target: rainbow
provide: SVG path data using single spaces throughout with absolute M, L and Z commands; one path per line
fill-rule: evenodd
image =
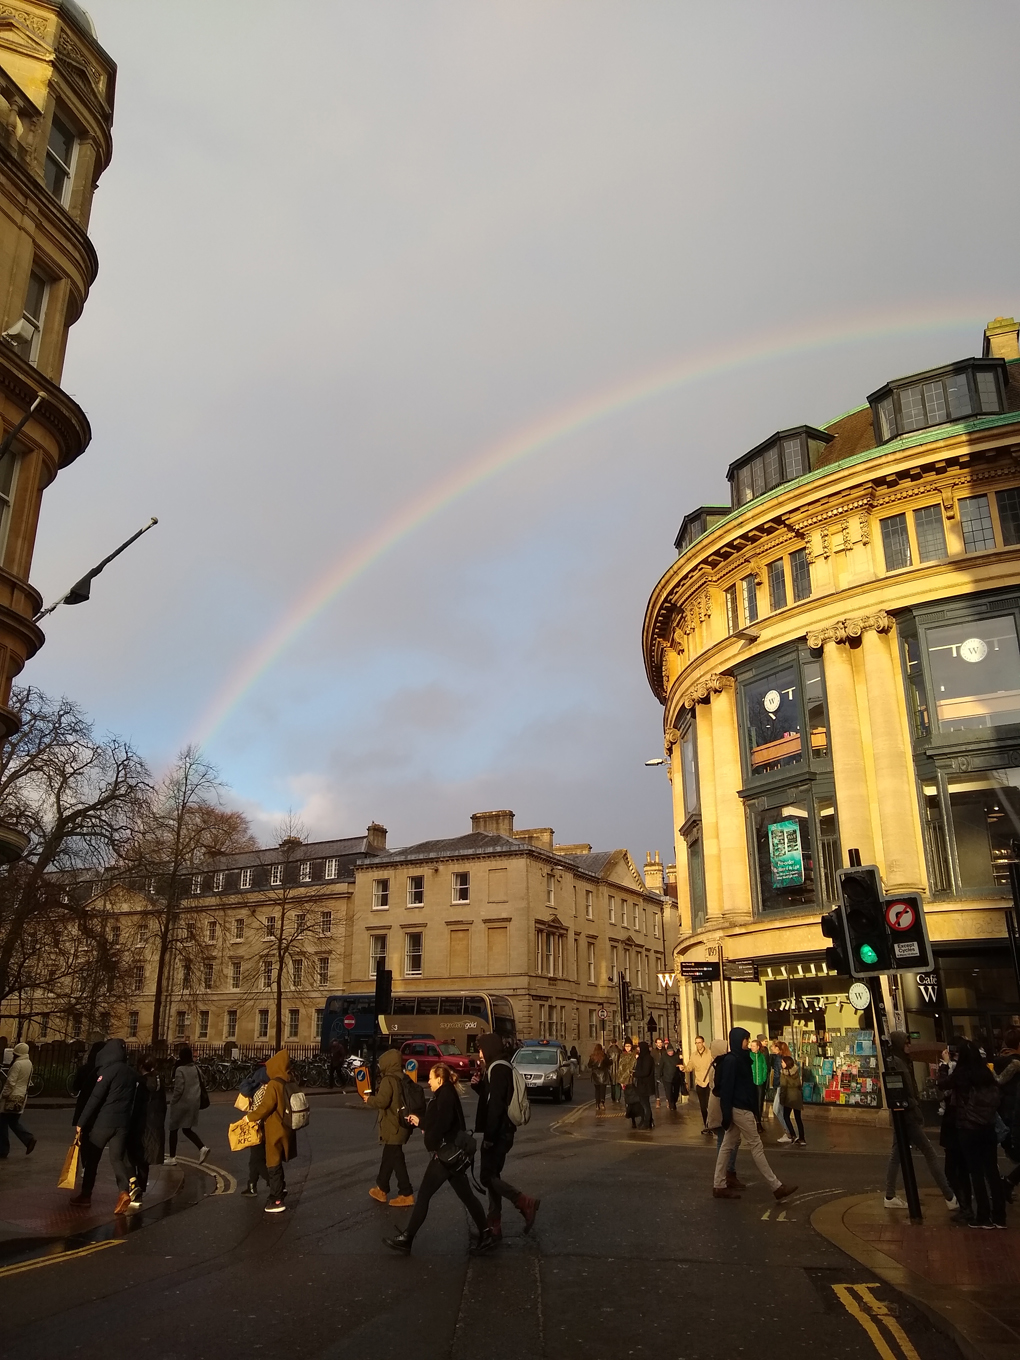
M 958 311 L 944 308 L 914 309 L 909 314 L 871 313 L 848 325 L 845 320 L 796 329 L 781 329 L 691 357 L 675 358 L 643 374 L 582 397 L 493 443 L 432 485 L 424 493 L 398 507 L 362 539 L 339 555 L 318 578 L 310 582 L 257 644 L 242 659 L 213 696 L 194 727 L 190 742 L 200 746 L 208 742 L 263 676 L 322 611 L 405 538 L 466 495 L 535 454 L 594 425 L 682 387 L 762 363 L 784 360 L 809 351 L 928 331 L 937 332 L 965 325 L 981 328 L 980 316 L 991 315 L 993 309 L 977 307 L 973 301 Z

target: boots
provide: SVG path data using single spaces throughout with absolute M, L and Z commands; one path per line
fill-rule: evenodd
M 492 1250 L 498 1245 L 498 1241 L 489 1227 L 486 1227 L 476 1243 L 469 1248 L 469 1254 L 474 1255 L 482 1254 Z
M 534 1225 L 536 1216 L 541 1203 L 540 1199 L 529 1196 L 521 1193 L 513 1205 L 521 1213 L 525 1221 L 524 1233 L 529 1233 Z
M 734 1172 L 727 1172 L 726 1177 L 726 1188 L 733 1190 L 743 1190 L 747 1188 L 745 1184 L 740 1181 Z
M 409 1255 L 411 1251 L 413 1239 L 405 1232 L 401 1232 L 390 1238 L 384 1238 L 382 1243 L 399 1254 Z
M 798 1186 L 788 1186 L 784 1184 L 780 1184 L 773 1192 L 775 1199 L 780 1201 L 796 1193 Z
M 487 1229 L 492 1235 L 497 1242 L 502 1240 L 502 1234 L 501 1217 L 490 1213 L 487 1217 Z

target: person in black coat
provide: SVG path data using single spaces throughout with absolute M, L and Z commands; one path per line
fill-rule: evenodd
M 140 1208 L 148 1183 L 150 1164 L 162 1165 L 164 1157 L 167 1098 L 165 1084 L 152 1058 L 145 1056 L 140 1060 L 129 1142 L 129 1158 L 135 1172 L 131 1185 L 131 1209 Z
M 466 1170 L 452 1170 L 442 1158 L 444 1151 L 453 1148 L 458 1134 L 465 1131 L 465 1121 L 452 1070 L 444 1063 L 435 1063 L 429 1074 L 429 1086 L 434 1094 L 426 1109 L 422 1126 L 425 1147 L 432 1155 L 424 1174 L 407 1228 L 393 1237 L 383 1239 L 385 1245 L 405 1255 L 410 1254 L 414 1238 L 424 1222 L 432 1196 L 448 1181 L 469 1212 L 479 1231 L 479 1240 L 472 1249 L 473 1253 L 487 1251 L 496 1245 L 496 1238 L 486 1223 L 484 1209 L 470 1188 Z M 418 1125 L 417 1115 L 407 1115 L 409 1123 Z
M 530 1232 L 540 1205 L 539 1199 L 523 1194 L 502 1177 L 505 1160 L 513 1145 L 516 1127 L 509 1117 L 508 1110 L 514 1091 L 514 1075 L 512 1067 L 505 1057 L 503 1040 L 498 1034 L 490 1033 L 480 1037 L 479 1047 L 484 1063 L 483 1073 L 476 1085 L 478 1100 L 476 1112 L 475 1130 L 482 1138 L 479 1180 L 488 1192 L 489 1211 L 487 1223 L 497 1241 L 502 1238 L 501 1217 L 502 1198 L 507 1198 L 522 1215 L 525 1221 L 525 1233 Z
M 652 1129 L 653 1121 L 650 1101 L 655 1092 L 656 1085 L 655 1070 L 655 1062 L 648 1043 L 642 1040 L 638 1047 L 638 1057 L 634 1069 L 633 1077 L 641 1113 L 640 1123 L 636 1126 L 642 1129 Z
M 72 1122 L 76 1127 L 80 1125 L 82 1112 L 94 1088 L 98 1072 L 96 1060 L 106 1041 L 99 1041 L 92 1044 L 84 1061 L 77 1070 L 71 1084 L 71 1091 L 76 1099 Z
M 103 1149 L 109 1146 L 111 1162 L 120 1194 L 114 1211 L 119 1215 L 129 1209 L 132 1171 L 128 1158 L 128 1145 L 135 1103 L 137 1076 L 127 1062 L 126 1047 L 122 1039 L 113 1039 L 104 1044 L 96 1058 L 97 1076 L 91 1093 L 82 1111 L 77 1128 L 82 1140 L 83 1181 L 81 1192 L 70 1201 L 75 1206 L 89 1205 Z

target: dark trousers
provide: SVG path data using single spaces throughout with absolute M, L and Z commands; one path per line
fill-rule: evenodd
M 704 1086 L 696 1085 L 696 1090 L 702 1117 L 703 1125 L 707 1126 L 707 1112 L 710 1089 L 708 1086 Z
M 670 1093 L 670 1108 L 675 1110 L 681 1093 L 681 1087 L 683 1080 L 683 1072 L 678 1068 L 675 1072 L 671 1082 Z
M 798 1138 L 804 1141 L 804 1127 L 800 1108 L 790 1108 L 781 1106 L 784 1120 L 788 1133 L 791 1138 Z M 797 1131 L 795 1136 L 791 1114 L 796 1121 Z
M 960 1147 L 970 1177 L 976 1222 L 1005 1224 L 1005 1196 L 997 1165 L 997 1146 L 993 1126 L 980 1129 L 958 1129 Z M 992 1202 L 989 1207 L 989 1190 Z
M 595 1081 L 593 1081 L 593 1089 L 595 1102 L 597 1108 L 603 1108 L 605 1104 L 606 1094 L 606 1084 Z
M 282 1198 L 285 1190 L 285 1180 L 283 1164 L 282 1162 L 274 1166 L 267 1166 L 267 1177 L 269 1184 L 270 1197 L 277 1200 Z
M 962 1210 L 968 1214 L 972 1211 L 972 1198 L 969 1174 L 960 1144 L 958 1132 L 953 1128 L 948 1136 L 952 1140 L 944 1142 L 944 1169 L 946 1178 L 958 1201 Z
M 395 1173 L 397 1188 L 400 1196 L 409 1196 L 414 1192 L 406 1167 L 403 1144 L 384 1143 L 377 1181 L 378 1187 L 385 1192 L 389 1192 L 391 1178 Z
M 135 1158 L 133 1162 L 134 1176 L 134 1193 L 140 1195 L 144 1194 L 147 1188 L 150 1164 L 146 1161 Z
M 640 1108 L 640 1122 L 638 1127 L 645 1129 L 651 1129 L 653 1122 L 652 1112 L 650 1102 L 651 1098 L 649 1094 L 643 1094 L 639 1093 L 637 1097 L 637 1101 Z
M 184 1134 L 199 1150 L 204 1146 L 200 1137 L 190 1128 L 183 1128 L 180 1130 L 171 1130 L 169 1136 L 169 1155 L 172 1157 L 176 1156 L 178 1143 L 178 1136 L 179 1132 Z
M 30 1132 L 21 1122 L 21 1112 L 6 1112 L 0 1115 L 0 1159 L 5 1158 L 9 1155 L 10 1136 L 11 1132 L 27 1147 L 32 1140 L 33 1136 Z
M 427 1166 L 417 1193 L 416 1203 L 406 1230 L 408 1236 L 413 1239 L 426 1218 L 430 1201 L 434 1194 L 448 1181 L 470 1214 L 480 1234 L 486 1230 L 485 1210 L 470 1188 L 466 1172 L 450 1173 L 438 1157 L 433 1156 Z
M 763 1119 L 767 1088 L 766 1084 L 756 1085 L 756 1092 L 758 1099 L 758 1117 L 760 1123 Z
M 265 1144 L 263 1140 L 249 1149 L 248 1184 L 257 1188 L 260 1179 L 264 1180 L 269 1184 L 269 1175 L 266 1160 Z
M 483 1147 L 481 1151 L 479 1180 L 488 1192 L 489 1217 L 498 1220 L 501 1216 L 502 1199 L 506 1198 L 515 1204 L 522 1193 L 503 1178 L 502 1173 L 506 1158 L 512 1146 L 510 1142 L 501 1139 L 488 1148 Z M 596 1091 L 602 1091 L 604 1100 L 605 1088 L 596 1086 Z
M 118 1128 L 108 1135 L 89 1133 L 83 1139 L 81 1146 L 83 1173 L 81 1195 L 91 1196 L 95 1183 L 104 1147 L 109 1147 L 109 1160 L 119 1191 L 128 1191 L 134 1171 L 127 1154 L 129 1131 L 124 1128 Z

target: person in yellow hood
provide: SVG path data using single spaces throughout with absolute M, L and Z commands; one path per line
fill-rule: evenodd
M 246 1114 L 249 1120 L 263 1125 L 267 1168 L 270 1190 L 265 1213 L 284 1212 L 285 1178 L 282 1164 L 296 1155 L 296 1134 L 290 1126 L 290 1112 L 285 1083 L 292 1080 L 289 1053 L 282 1049 L 265 1063 L 268 1080 L 261 1092 L 257 1105 Z

